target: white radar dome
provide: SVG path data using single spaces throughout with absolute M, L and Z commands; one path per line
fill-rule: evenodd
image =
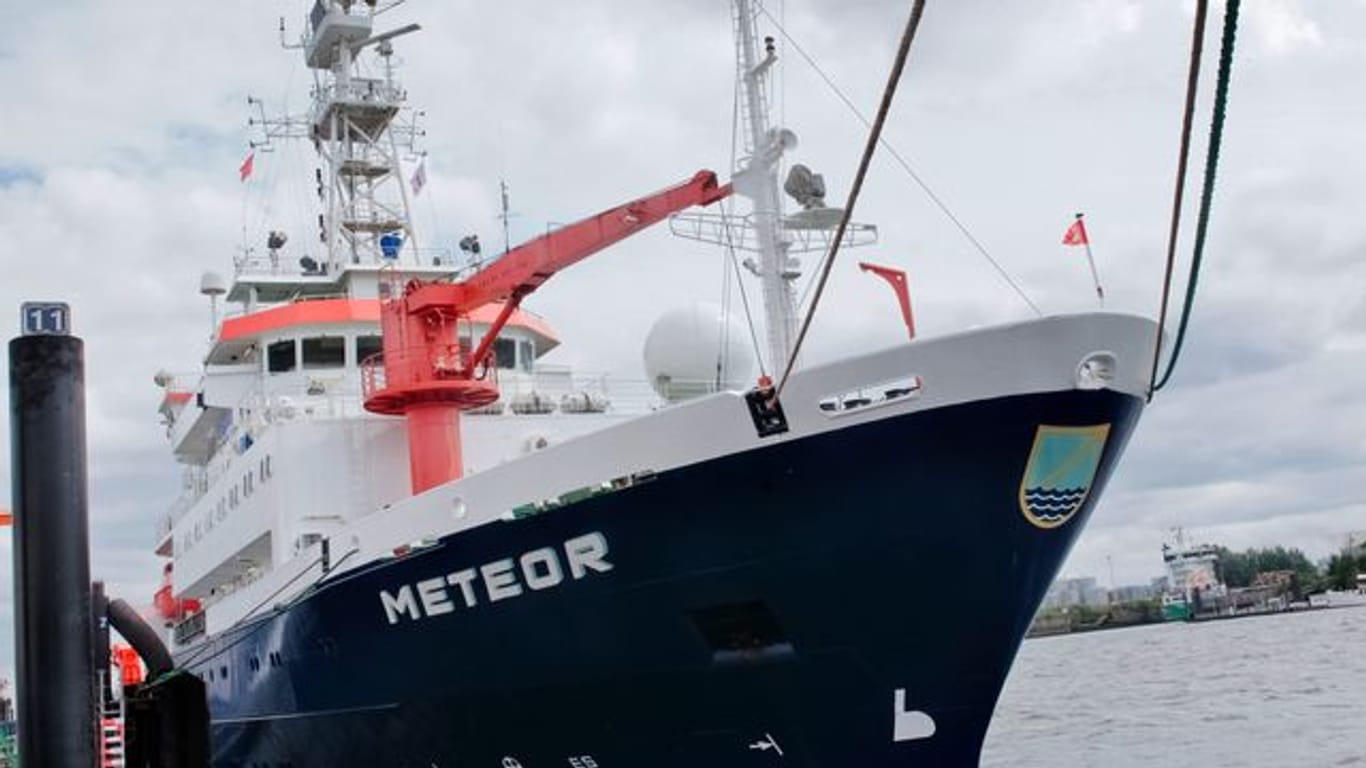
M 718 389 L 735 391 L 752 385 L 754 373 L 754 361 L 749 333 L 743 324 L 714 304 L 698 303 L 668 311 L 659 317 L 648 332 L 644 347 L 644 363 L 650 383 L 659 395 L 670 401 L 679 401 L 711 393 Z
M 200 293 L 209 296 L 217 296 L 227 293 L 228 289 L 228 282 L 221 274 L 211 271 L 207 271 L 202 274 L 200 284 Z

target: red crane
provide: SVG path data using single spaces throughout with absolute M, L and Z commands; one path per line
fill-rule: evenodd
M 459 282 L 409 281 L 398 296 L 389 296 L 381 305 L 383 353 L 362 363 L 365 409 L 378 414 L 406 416 L 412 489 L 415 494 L 463 476 L 459 423 L 460 411 L 488 405 L 499 398 L 493 367 L 488 360 L 495 339 L 520 302 L 555 273 L 692 205 L 709 205 L 731 194 L 731 185 L 721 185 L 712 171 L 700 171 L 687 181 L 598 214 L 522 244 L 487 267 Z M 502 310 L 476 346 L 460 338 L 459 326 L 473 310 L 493 302 L 503 302 Z

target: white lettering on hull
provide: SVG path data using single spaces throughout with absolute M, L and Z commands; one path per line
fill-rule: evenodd
M 893 742 L 913 741 L 931 738 L 937 730 L 936 722 L 927 712 L 906 709 L 906 691 L 903 687 L 894 690 L 893 723 Z
M 519 561 L 527 586 L 533 590 L 540 590 L 556 586 L 563 580 L 563 574 L 557 552 L 551 548 L 547 547 L 523 554 Z M 539 572 L 544 568 L 544 573 Z
M 445 589 L 444 579 L 437 578 L 421 581 L 416 584 L 417 591 L 420 598 L 424 612 L 428 616 L 440 615 L 450 613 L 455 610 L 454 604 L 448 599 Z
M 514 565 L 512 559 L 506 558 L 480 567 L 480 571 L 490 602 L 516 597 L 522 594 L 522 587 L 517 581 L 517 576 L 513 569 Z
M 380 597 L 390 624 L 397 624 L 401 614 L 406 614 L 415 619 L 419 617 L 419 610 L 410 587 L 405 585 L 398 590 L 397 596 L 390 595 L 387 591 L 381 590 Z
M 388 625 L 396 625 L 404 618 L 414 621 L 454 613 L 460 605 L 468 609 L 481 604 L 481 594 L 488 603 L 519 597 L 527 590 L 538 591 L 560 586 L 567 576 L 576 581 L 597 573 L 606 573 L 615 566 L 607 560 L 608 548 L 606 537 L 597 531 L 565 541 L 561 548 L 545 547 L 527 552 L 516 558 L 505 558 L 414 583 L 401 585 L 396 591 L 380 590 L 379 595 Z

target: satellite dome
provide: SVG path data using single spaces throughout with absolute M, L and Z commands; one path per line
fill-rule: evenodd
M 227 293 L 228 287 L 227 281 L 221 274 L 211 271 L 207 271 L 202 274 L 200 284 L 200 293 L 209 296 L 215 296 Z
M 745 388 L 753 378 L 754 358 L 750 348 L 750 338 L 743 324 L 714 304 L 698 303 L 690 306 L 672 309 L 659 317 L 648 332 L 644 347 L 644 363 L 650 384 L 660 396 L 672 402 L 693 398 L 717 391 L 718 377 L 721 390 L 733 390 Z

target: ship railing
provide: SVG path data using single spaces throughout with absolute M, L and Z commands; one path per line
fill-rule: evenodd
M 367 400 L 391 387 L 401 387 L 459 380 L 472 351 L 470 342 L 463 340 L 459 343 L 443 345 L 437 348 L 415 347 L 374 354 L 360 362 L 362 395 Z M 498 369 L 492 366 L 476 368 L 475 380 L 497 387 L 499 379 Z M 390 368 L 404 372 L 406 381 L 390 380 L 389 372 Z
M 174 626 L 173 633 L 176 644 L 180 645 L 205 633 L 207 615 L 202 611 L 198 611 Z
M 206 466 L 191 466 L 184 469 L 182 477 L 182 494 L 156 519 L 154 527 L 155 542 L 159 545 L 173 529 L 175 525 L 187 515 L 199 501 L 203 499 L 218 480 L 228 472 L 232 467 L 234 457 L 222 456 L 213 460 Z
M 497 368 L 495 381 L 501 396 L 493 404 L 469 411 L 472 415 L 495 416 L 507 413 L 517 415 L 610 413 L 620 415 L 645 414 L 667 406 L 672 402 L 703 396 L 725 390 L 713 381 L 695 381 L 673 380 L 665 390 L 674 396 L 667 400 L 645 379 L 615 376 L 602 372 L 573 371 L 560 366 L 540 366 L 533 372 Z M 373 356 L 362 363 L 362 400 L 388 387 L 383 354 Z M 349 415 L 356 409 L 335 406 L 318 410 L 321 415 Z
M 296 296 L 289 301 L 292 303 L 297 303 L 317 301 L 326 301 L 351 298 L 345 290 L 334 290 L 306 295 Z
M 219 583 L 209 589 L 207 593 L 198 598 L 201 608 L 197 615 L 204 615 L 208 608 L 215 606 L 237 593 L 246 589 L 267 575 L 269 571 L 252 567 L 243 572 L 238 573 L 230 580 Z M 194 617 L 190 616 L 186 621 Z
M 291 255 L 273 254 L 266 256 L 252 254 L 234 258 L 234 277 L 248 277 L 281 276 L 293 279 L 316 278 L 329 278 L 329 273 L 325 264 L 317 263 L 313 270 L 306 269 L 299 261 L 303 258 L 318 259 L 317 254 L 295 253 Z
M 157 531 L 159 538 L 169 533 L 176 523 L 183 518 L 199 499 L 205 494 L 197 489 L 183 495 L 176 500 L 158 522 Z
M 368 357 L 360 362 L 362 393 L 363 397 L 386 389 L 388 385 L 387 375 L 384 363 L 384 353 L 378 353 Z
M 675 379 L 662 389 L 672 397 L 665 399 L 647 379 L 616 376 L 603 372 L 582 371 L 550 366 L 540 366 L 534 373 L 506 374 L 500 382 L 501 397 L 498 403 L 515 413 L 527 413 L 527 409 L 518 407 L 518 403 L 526 403 L 529 398 L 548 402 L 547 410 L 536 412 L 573 414 L 603 412 L 621 415 L 645 414 L 666 407 L 671 403 L 703 396 L 726 390 L 714 381 L 702 380 L 696 381 Z
M 258 386 L 244 395 L 235 407 L 249 412 L 253 415 L 245 420 L 234 420 L 230 427 L 217 437 L 218 445 L 205 465 L 191 465 L 184 468 L 182 478 L 182 493 L 154 523 L 155 543 L 159 546 L 178 522 L 182 519 L 227 475 L 237 473 L 237 458 L 262 437 L 270 427 L 269 402 Z
M 762 248 L 759 237 L 761 227 L 753 213 L 741 215 L 689 211 L 675 214 L 669 218 L 670 233 L 678 237 L 750 252 L 760 252 Z M 779 224 L 788 243 L 787 253 L 794 254 L 829 252 L 840 211 L 836 209 L 817 209 L 783 217 Z M 851 223 L 846 228 L 840 244 L 846 248 L 875 244 L 879 238 L 876 225 Z
M 252 254 L 234 259 L 234 277 L 257 276 L 318 277 L 323 273 L 306 271 L 298 262 L 298 258 L 278 256 L 259 256 Z M 455 271 L 464 271 L 468 265 L 461 262 L 452 249 L 445 247 L 430 247 L 412 248 L 405 246 L 400 255 L 400 261 L 415 261 L 418 266 L 448 267 Z M 394 213 L 386 209 L 382 210 L 361 212 L 360 219 L 376 218 L 393 218 Z
M 425 247 L 411 249 L 405 248 L 401 255 L 401 259 L 412 253 L 418 264 L 424 266 L 428 265 L 460 269 L 465 266 L 458 262 L 454 253 L 450 248 L 438 247 Z
M 271 275 L 290 274 L 302 274 L 302 269 L 295 263 L 291 263 L 277 252 L 273 252 L 267 256 L 259 256 L 253 253 L 244 255 L 234 258 L 233 262 L 235 275 L 239 276 L 245 274 L 267 274 Z
M 165 378 L 159 378 L 158 381 L 167 392 L 195 392 L 203 374 L 196 372 L 193 373 L 175 373 L 165 374 Z
M 376 106 L 397 106 L 406 98 L 403 89 L 380 78 L 351 77 L 345 82 L 334 81 L 317 87 L 314 94 L 317 107 L 314 116 L 315 121 L 333 102 L 343 102 L 351 104 L 372 104 Z
M 658 410 L 671 404 L 646 379 L 615 376 L 604 372 L 574 370 L 561 366 L 538 366 L 534 372 L 494 368 L 487 374 L 498 387 L 500 398 L 491 405 L 467 411 L 470 415 L 484 417 L 507 415 L 589 414 L 638 415 Z M 350 419 L 366 416 L 365 399 L 389 386 L 382 353 L 365 358 L 360 367 L 360 381 L 350 377 L 325 382 L 306 378 L 296 393 L 275 392 L 267 396 L 258 391 L 247 397 L 257 399 L 253 408 L 263 415 L 263 423 L 248 428 L 236 424 L 223 439 L 236 442 L 245 429 L 257 441 L 273 423 L 300 420 Z M 676 401 L 718 392 L 715 382 L 674 380 L 671 384 Z M 212 462 L 204 471 L 210 487 L 224 470 L 222 464 L 232 460 L 234 452 L 221 450 L 224 460 Z
M 176 521 L 171 513 L 167 513 L 157 517 L 154 526 L 154 546 L 159 547 L 169 534 L 173 528 Z

